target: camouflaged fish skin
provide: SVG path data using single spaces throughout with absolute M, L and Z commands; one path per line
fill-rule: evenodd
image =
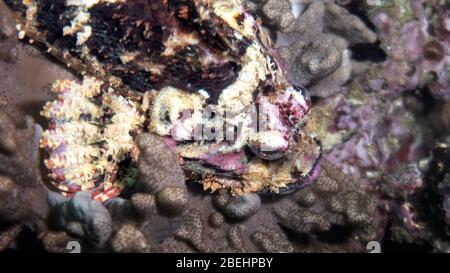
M 235 81 L 243 64 L 241 59 L 254 38 L 253 35 L 244 36 L 236 30 L 232 28 L 221 18 L 212 12 L 210 1 L 190 1 L 182 0 L 156 1 L 136 0 L 132 1 L 110 0 L 87 1 L 71 0 L 58 0 L 14 1 L 7 0 L 6 3 L 25 18 L 24 31 L 33 39 L 43 42 L 53 54 L 62 54 L 63 58 L 73 62 L 82 68 L 94 72 L 99 75 L 108 75 L 117 77 L 127 86 L 136 91 L 143 92 L 153 89 L 159 89 L 167 85 L 195 92 L 201 89 L 209 91 L 211 103 L 217 102 L 220 91 Z M 262 82 L 260 88 L 274 89 L 269 80 Z M 248 14 L 237 14 L 236 21 L 238 25 Z M 248 30 L 258 36 L 259 31 L 257 27 Z
M 67 0 L 61 1 L 37 0 L 9 1 L 5 1 L 23 20 L 18 26 L 19 39 L 26 37 L 47 46 L 49 52 L 80 73 L 96 76 L 107 82 L 123 87 L 135 95 L 147 94 L 150 101 L 149 117 L 147 130 L 169 140 L 169 146 L 180 156 L 183 169 L 187 171 L 189 178 L 203 183 L 204 188 L 213 191 L 226 188 L 237 194 L 252 192 L 286 192 L 309 185 L 318 174 L 321 149 L 313 134 L 305 129 L 311 102 L 305 90 L 289 83 L 275 52 L 270 48 L 270 41 L 257 22 L 243 7 L 240 0 L 161 0 L 157 1 L 133 0 Z M 193 134 L 197 125 L 205 126 L 205 120 L 196 113 L 212 105 L 220 116 L 231 113 L 231 118 L 226 118 L 223 126 L 237 131 L 236 139 L 196 139 Z M 267 119 L 267 131 L 248 126 L 263 118 Z M 256 116 L 245 111 L 255 105 L 266 107 L 255 112 Z M 192 117 L 181 116 L 186 112 L 193 113 Z M 266 145 L 270 148 L 269 152 L 262 150 Z M 245 128 L 241 133 L 239 127 L 242 123 Z

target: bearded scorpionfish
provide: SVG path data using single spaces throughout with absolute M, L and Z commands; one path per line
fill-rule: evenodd
M 149 132 L 164 138 L 168 146 L 176 153 L 188 179 L 202 183 L 205 190 L 227 189 L 237 195 L 251 192 L 268 193 L 287 193 L 311 184 L 318 173 L 321 148 L 307 122 L 307 115 L 311 107 L 311 102 L 305 90 L 288 82 L 281 62 L 272 48 L 269 38 L 239 0 L 5 0 L 6 4 L 18 14 L 19 22 L 17 26 L 19 37 L 44 46 L 48 52 L 85 77 L 83 82 L 62 80 L 55 83 L 52 90 L 59 95 L 57 100 L 46 104 L 42 113 L 49 121 L 49 129 L 45 131 L 41 140 L 41 147 L 49 154 L 45 162 L 52 183 L 66 195 L 83 190 L 90 191 L 95 199 L 104 200 L 118 195 L 127 184 L 120 175 L 120 164 L 126 161 L 134 162 L 139 155 L 132 138 L 142 132 Z

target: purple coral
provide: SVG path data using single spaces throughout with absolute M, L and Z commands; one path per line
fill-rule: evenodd
M 445 26 L 445 21 L 448 16 L 448 11 L 443 4 L 436 1 L 418 1 L 406 2 L 402 4 L 407 7 L 395 7 L 394 11 L 380 11 L 376 10 L 372 12 L 371 19 L 376 26 L 389 58 L 385 63 L 381 64 L 376 73 L 370 77 L 372 81 L 381 81 L 384 85 L 386 90 L 375 89 L 382 92 L 397 94 L 420 87 L 428 87 L 435 97 L 450 100 L 448 72 L 450 61 L 450 50 L 448 40 L 449 31 Z M 397 10 L 407 10 L 415 16 L 402 16 L 390 16 L 392 12 L 401 13 Z

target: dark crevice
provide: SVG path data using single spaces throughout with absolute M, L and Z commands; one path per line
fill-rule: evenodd
M 345 226 L 336 225 L 332 225 L 330 229 L 328 231 L 322 232 L 317 232 L 317 237 L 319 241 L 324 242 L 331 244 L 345 244 L 349 239 L 352 234 L 353 230 L 351 227 Z
M 364 61 L 368 61 L 376 63 L 380 62 L 384 62 L 387 58 L 385 51 L 381 48 L 381 44 L 379 40 L 375 43 L 371 44 L 361 44 L 351 45 L 350 49 L 352 52 L 352 56 L 354 60 L 362 62 Z M 361 4 L 362 1 L 353 1 L 345 6 L 350 13 L 358 17 L 368 28 L 374 32 L 376 32 L 376 28 L 374 24 L 370 20 Z
M 422 88 L 420 89 L 412 90 L 404 92 L 403 98 L 407 99 L 409 97 L 414 99 L 414 101 L 419 102 L 420 107 L 421 108 L 416 111 L 418 115 L 423 116 L 427 116 L 436 106 L 437 102 L 428 88 Z
M 307 245 L 310 243 L 311 239 L 309 235 L 308 234 L 295 232 L 289 229 L 284 227 L 285 226 L 280 226 L 281 230 L 282 229 L 286 236 L 289 241 L 295 244 L 302 245 L 306 246 Z
M 38 238 L 38 234 L 34 231 L 27 227 L 24 227 L 20 234 L 19 235 L 16 240 L 15 247 L 9 249 L 5 252 L 10 252 L 31 253 L 45 253 L 47 252 L 42 245 Z
M 375 42 L 377 43 L 369 44 L 362 44 L 350 45 L 349 48 L 352 53 L 352 59 L 353 59 L 360 62 L 364 62 L 368 61 L 374 63 L 379 63 L 383 62 L 387 60 L 387 55 L 383 49 L 382 50 L 380 41 Z
M 376 28 L 374 24 L 372 23 L 367 15 L 367 14 L 362 6 L 364 1 L 350 1 L 352 2 L 347 5 L 346 6 L 347 10 L 352 14 L 359 17 L 364 23 L 368 28 L 375 32 L 376 32 Z
M 392 224 L 388 224 L 385 235 L 381 243 L 383 253 L 428 253 L 432 251 L 433 247 L 431 244 L 423 242 L 410 243 L 406 242 L 398 242 L 393 240 L 391 228 Z

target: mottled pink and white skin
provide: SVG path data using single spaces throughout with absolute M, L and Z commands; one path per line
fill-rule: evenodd
M 273 188 L 306 185 L 312 182 L 318 169 L 321 150 L 320 145 L 306 128 L 307 117 L 312 105 L 306 90 L 289 82 L 283 64 L 270 46 L 262 40 L 263 33 L 256 21 L 236 4 L 240 1 L 213 1 L 213 6 L 220 7 L 214 11 L 231 26 L 231 30 L 239 40 L 249 40 L 245 49 L 240 51 L 239 69 L 237 78 L 222 89 L 208 90 L 200 89 L 193 93 L 187 93 L 180 87 L 162 89 L 156 96 L 151 115 L 150 131 L 169 139 L 170 147 L 182 158 L 189 161 L 189 166 L 196 165 L 199 169 L 212 171 L 202 176 L 216 176 L 218 181 L 232 177 L 243 184 L 263 184 L 253 177 L 255 172 L 263 173 L 284 172 L 290 168 L 290 174 L 273 174 L 273 180 L 283 180 L 284 182 L 273 183 Z M 231 20 L 230 14 L 245 15 Z M 254 31 L 248 32 L 250 25 Z M 223 8 L 226 13 L 219 12 Z
M 48 52 L 58 57 L 68 65 L 85 74 L 98 76 L 112 86 L 118 86 L 124 99 L 148 98 L 148 108 L 142 116 L 146 121 L 144 130 L 159 136 L 172 138 L 176 144 L 176 152 L 180 158 L 188 159 L 199 165 L 213 166 L 218 173 L 228 172 L 241 182 L 247 177 L 262 172 L 255 165 L 267 165 L 263 171 L 269 172 L 283 164 L 282 172 L 287 172 L 286 160 L 294 166 L 291 172 L 263 184 L 273 188 L 299 183 L 310 178 L 319 159 L 321 150 L 312 133 L 305 130 L 306 116 L 312 106 L 306 91 L 291 84 L 271 45 L 270 40 L 258 21 L 245 9 L 240 0 L 217 0 L 93 1 L 66 1 L 34 0 L 30 1 L 9 1 L 7 5 L 23 18 L 17 27 L 22 35 L 41 42 L 49 48 Z M 198 113 L 211 108 L 217 110 L 217 116 L 225 117 L 224 123 Z M 88 189 L 93 188 L 96 182 L 90 178 L 97 175 L 90 164 L 88 172 Z M 216 135 L 225 125 L 234 138 L 221 138 Z M 211 125 L 214 132 L 205 136 L 203 129 Z M 106 154 L 113 149 L 108 145 L 97 153 Z M 262 184 L 254 177 L 250 189 Z M 201 138 L 197 138 L 196 128 L 203 126 Z M 75 169 L 74 176 L 84 176 L 84 172 Z M 292 149 L 296 150 L 296 157 L 288 157 Z M 56 105 L 47 112 L 59 111 Z M 80 110 L 84 105 L 76 105 L 73 110 Z M 71 121 L 81 120 L 83 116 L 76 116 Z M 119 123 L 126 127 L 129 120 Z M 55 38 L 54 32 L 64 33 Z M 191 112 L 192 116 L 184 116 L 185 112 Z M 65 153 L 75 150 L 72 146 Z
M 399 19 L 383 11 L 376 13 L 372 16 L 372 21 L 377 28 L 380 39 L 383 43 L 389 57 L 387 61 L 382 64 L 382 68 L 377 73 L 380 77 L 371 79 L 372 90 L 383 90 L 387 95 L 391 94 L 396 95 L 404 91 L 413 90 L 421 86 L 427 86 L 434 97 L 449 100 L 450 96 L 449 75 L 448 71 L 450 64 L 450 29 L 448 29 L 448 21 L 449 11 L 441 7 L 437 7 L 438 10 L 432 20 L 426 12 L 427 5 L 435 5 L 430 2 L 420 0 L 418 1 L 411 1 L 410 5 L 415 17 L 404 23 L 399 21 Z
M 315 181 L 320 171 L 320 153 L 307 153 L 301 158 L 285 157 L 297 145 L 298 139 L 307 135 L 302 128 L 305 124 L 307 115 L 311 108 L 311 102 L 306 92 L 303 88 L 293 86 L 274 96 L 267 96 L 261 92 L 255 97 L 255 107 L 246 113 L 250 119 L 247 125 L 256 126 L 246 130 L 238 130 L 236 138 L 231 141 L 227 140 L 214 141 L 206 143 L 198 141 L 198 147 L 191 145 L 196 142 L 192 140 L 195 133 L 192 127 L 187 128 L 184 123 L 192 116 L 180 115 L 177 123 L 176 121 L 170 131 L 171 135 L 166 137 L 166 142 L 173 151 L 182 155 L 187 144 L 191 149 L 198 149 L 202 151 L 188 158 L 191 160 L 196 160 L 201 164 L 205 164 L 221 172 L 231 173 L 237 176 L 245 176 L 251 168 L 252 158 L 255 156 L 268 164 L 280 164 L 287 160 L 300 162 L 300 166 L 292 168 L 292 176 L 295 182 L 287 183 L 288 187 L 280 189 L 279 193 L 286 193 L 309 185 Z M 302 165 L 307 166 L 307 173 L 303 173 Z M 314 144 L 320 149 L 320 145 L 314 139 Z M 254 155 L 249 156 L 246 146 Z M 315 149 L 306 146 L 305 149 Z M 260 192 L 269 192 L 265 189 Z M 243 143 L 236 146 L 239 141 Z
M 269 160 L 273 160 L 281 158 L 288 151 L 290 140 L 297 132 L 302 121 L 311 109 L 311 102 L 305 90 L 298 87 L 292 87 L 281 93 L 272 103 L 266 96 L 259 96 L 255 99 L 258 106 L 258 112 L 257 119 L 258 125 L 258 130 L 272 132 L 272 143 L 262 143 L 257 140 L 249 140 L 249 145 L 253 152 L 262 158 Z

